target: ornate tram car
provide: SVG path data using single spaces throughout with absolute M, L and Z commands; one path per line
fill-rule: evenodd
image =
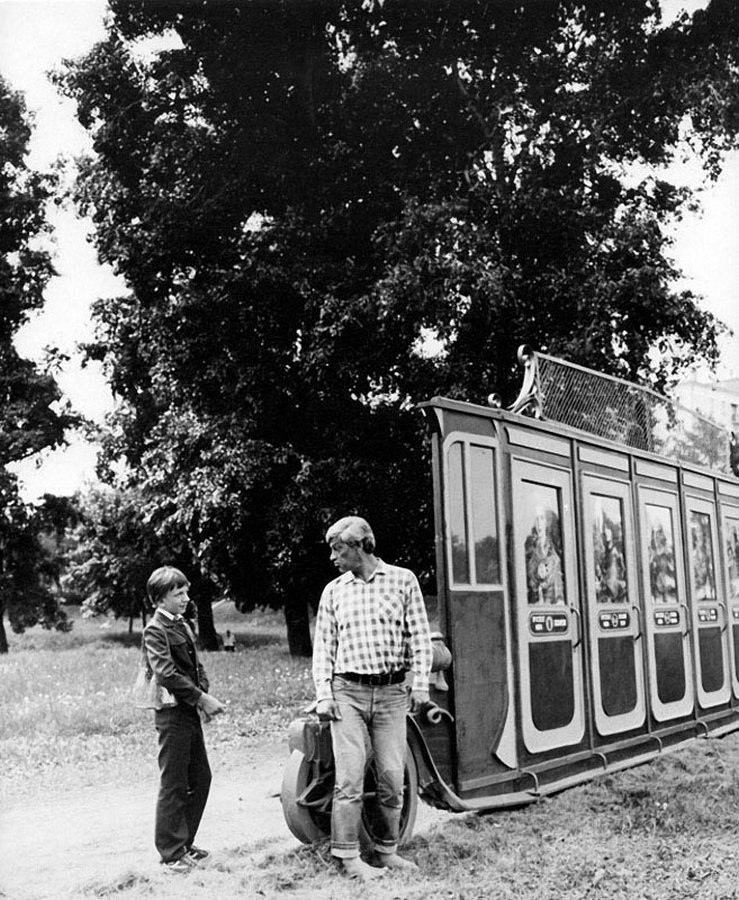
M 488 810 L 519 805 L 607 772 L 643 763 L 698 736 L 722 735 L 739 728 L 739 482 L 729 470 L 729 435 L 711 422 L 672 405 L 656 393 L 520 348 L 526 376 L 519 398 L 509 412 L 501 409 L 492 395 L 489 408 L 437 397 L 421 406 L 432 430 L 436 521 L 439 622 L 429 710 L 409 718 L 402 838 L 412 831 L 417 799 L 454 811 Z M 290 727 L 291 756 L 283 780 L 282 801 L 287 823 L 297 838 L 310 843 L 329 834 L 333 772 L 328 725 L 306 715 Z M 373 775 L 367 774 L 364 829 L 371 838 Z

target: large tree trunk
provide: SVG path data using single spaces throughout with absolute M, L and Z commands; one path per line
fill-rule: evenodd
M 312 653 L 312 645 L 310 631 L 309 607 L 303 591 L 295 590 L 290 591 L 284 607 L 284 612 L 287 630 L 287 635 L 290 655 L 294 657 L 310 657 Z
M 198 616 L 198 635 L 203 649 L 210 650 L 219 650 L 219 645 L 218 636 L 214 624 L 211 598 L 199 598 L 197 602 Z
M 129 617 L 129 634 L 133 634 L 133 627 L 134 619 L 140 615 L 142 622 L 142 631 L 146 628 L 147 620 L 147 603 L 145 599 L 142 599 L 132 602 Z
M 4 597 L 0 595 L 0 654 L 6 654 L 9 652 L 9 648 L 4 624 L 5 608 L 5 601 Z M 0 552 L 0 573 L 2 573 L 4 565 L 3 554 Z

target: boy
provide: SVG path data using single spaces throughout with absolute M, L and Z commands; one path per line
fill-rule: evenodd
M 177 705 L 155 711 L 155 724 L 159 741 L 160 785 L 156 809 L 155 845 L 168 872 L 186 873 L 209 853 L 193 845 L 209 792 L 211 774 L 203 736 L 200 713 L 207 719 L 224 711 L 223 705 L 208 693 L 208 679 L 198 657 L 194 637 L 183 616 L 189 602 L 189 583 L 182 571 L 166 565 L 152 572 L 147 584 L 147 595 L 157 611 L 144 632 L 144 647 L 154 678 L 174 696 Z

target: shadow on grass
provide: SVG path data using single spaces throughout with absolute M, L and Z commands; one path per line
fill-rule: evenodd
M 141 647 L 142 632 L 136 631 L 132 633 L 119 633 L 101 634 L 92 639 L 90 643 L 104 644 L 112 644 L 116 646 L 127 647 Z
M 116 879 L 109 881 L 97 879 L 92 879 L 80 885 L 78 889 L 82 896 L 88 897 L 101 898 L 120 895 L 138 887 L 144 888 L 151 887 L 152 883 L 150 878 L 145 875 L 131 871 L 122 874 Z
M 243 633 L 235 632 L 236 645 L 235 655 L 244 650 L 255 649 L 270 645 L 286 643 L 286 639 L 276 634 L 262 633 Z M 127 633 L 113 633 L 95 636 L 94 643 L 111 644 L 124 647 L 141 647 L 141 632 L 137 631 L 131 634 Z

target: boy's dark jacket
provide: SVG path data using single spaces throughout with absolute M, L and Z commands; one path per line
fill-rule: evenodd
M 144 631 L 144 644 L 149 664 L 158 683 L 166 688 L 180 704 L 196 705 L 203 692 L 207 692 L 209 684 L 206 673 L 200 662 L 192 633 L 184 622 L 177 622 L 169 619 L 158 610 Z

